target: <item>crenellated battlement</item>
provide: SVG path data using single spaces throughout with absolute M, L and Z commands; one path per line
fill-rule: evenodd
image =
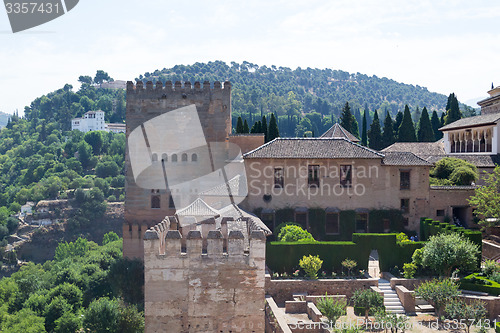
M 266 237 L 263 231 L 259 230 L 252 230 L 249 236 L 249 240 L 246 240 L 242 231 L 236 230 L 230 230 L 226 237 L 221 230 L 210 230 L 204 238 L 201 230 L 190 230 L 184 238 L 179 230 L 169 230 L 164 220 L 162 222 L 147 230 L 144 235 L 144 249 L 146 257 L 151 256 L 166 258 L 179 258 L 183 259 L 204 258 L 260 258 L 264 253 Z
M 145 85 L 142 81 L 138 81 L 135 85 L 132 81 L 128 81 L 126 89 L 127 93 L 127 98 L 132 97 L 135 95 L 140 95 L 140 96 L 153 93 L 158 94 L 167 98 L 171 94 L 186 94 L 198 92 L 221 92 L 230 93 L 231 89 L 231 84 L 228 80 L 222 84 L 218 81 L 214 81 L 213 87 L 209 81 L 204 81 L 203 84 L 196 82 L 192 86 L 191 82 L 187 81 L 183 83 L 179 81 L 172 83 L 172 81 L 168 81 L 164 84 L 160 81 L 156 82 L 156 84 L 151 81 L 147 81 Z

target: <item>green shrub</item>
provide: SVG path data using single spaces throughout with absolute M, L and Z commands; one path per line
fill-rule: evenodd
M 471 326 L 486 318 L 486 309 L 484 305 L 481 301 L 475 301 L 468 303 L 462 300 L 454 299 L 445 305 L 445 312 L 448 319 L 455 320 L 466 326 L 467 333 L 469 333 Z
M 497 322 L 495 326 L 495 331 L 496 333 L 500 333 L 500 322 Z
M 414 263 L 405 263 L 403 266 L 404 278 L 409 279 L 415 278 L 414 277 L 417 269 L 417 265 Z
M 310 256 L 305 256 L 299 261 L 299 265 L 305 272 L 308 277 L 312 279 L 317 279 L 317 273 L 321 267 L 323 263 L 323 261 L 318 257 L 320 256 L 314 256 L 308 255 Z
M 352 269 L 356 267 L 357 266 L 357 262 L 354 260 L 347 258 L 343 261 L 342 262 L 342 266 L 348 270 L 349 277 L 350 276 L 352 275 Z
M 369 311 L 370 309 L 374 309 L 383 308 L 384 304 L 383 296 L 376 292 L 370 289 L 364 289 L 362 290 L 356 290 L 353 295 L 351 299 L 353 303 L 355 308 L 358 307 L 363 307 L 365 311 L 365 319 L 368 319 Z
M 283 222 L 276 226 L 275 231 L 274 229 L 273 234 L 278 235 L 280 234 L 282 228 L 289 225 L 293 225 L 298 226 L 302 228 L 300 224 L 293 222 Z
M 117 200 L 115 195 L 110 195 L 107 199 L 108 202 L 116 202 Z
M 314 239 L 311 234 L 307 231 L 296 225 L 287 225 L 282 228 L 281 229 L 279 234 L 278 235 L 278 240 L 284 242 L 307 241 L 314 241 Z
M 411 242 L 411 241 L 405 233 L 401 232 L 396 235 L 396 240 L 397 244 L 401 246 L 402 244 Z
M 425 245 L 423 249 L 422 262 L 422 267 L 428 267 L 437 273 L 443 276 L 450 277 L 453 270 L 458 269 L 462 271 L 473 271 L 477 266 L 477 257 L 480 253 L 479 249 L 474 243 L 467 239 L 456 233 L 447 234 L 443 233 L 431 237 Z
M 442 280 L 438 280 L 428 281 L 421 284 L 415 291 L 415 295 L 421 297 L 434 307 L 438 316 L 442 315 L 446 302 L 447 304 L 450 300 L 459 295 L 458 287 L 459 286 L 449 279 L 444 279 Z
M 485 292 L 494 295 L 500 295 L 500 283 L 495 281 L 479 275 L 478 273 L 474 273 L 465 277 L 459 281 L 460 288 L 466 290 Z
M 486 276 L 488 277 L 492 275 L 494 273 L 500 273 L 500 263 L 498 263 L 492 260 L 485 260 L 484 265 L 483 263 L 484 267 L 482 269 L 482 273 Z
M 346 315 L 346 310 L 347 302 L 345 298 L 340 298 L 326 297 L 329 295 L 325 294 L 325 297 L 320 298 L 317 303 L 317 306 L 321 313 L 328 318 L 328 321 L 334 324 L 340 316 Z

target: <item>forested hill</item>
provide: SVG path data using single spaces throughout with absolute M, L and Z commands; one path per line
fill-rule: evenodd
M 311 111 L 315 111 L 324 115 L 333 114 L 338 117 L 345 102 L 349 102 L 353 110 L 362 109 L 389 111 L 393 116 L 407 104 L 412 110 L 426 106 L 428 110 L 444 111 L 447 101 L 447 96 L 429 91 L 423 87 L 400 83 L 384 77 L 370 76 L 359 73 L 353 74 L 340 70 L 326 69 L 300 68 L 294 69 L 273 66 L 269 67 L 256 65 L 245 61 L 241 64 L 232 61 L 230 65 L 220 61 L 205 63 L 196 63 L 192 65 L 177 65 L 171 68 L 146 72 L 135 80 L 150 81 L 173 81 L 231 81 L 233 86 L 232 105 L 235 115 L 247 113 L 256 114 L 272 112 L 278 116 L 283 115 L 293 115 L 300 112 L 307 113 Z

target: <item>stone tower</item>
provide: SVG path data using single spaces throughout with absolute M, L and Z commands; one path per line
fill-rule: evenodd
M 164 219 L 164 217 L 175 213 L 175 204 L 168 186 L 139 186 L 134 177 L 131 161 L 129 136 L 133 133 L 142 133 L 145 144 L 143 150 L 144 159 L 142 163 L 147 165 L 164 158 L 173 158 L 160 151 L 156 152 L 153 147 L 157 144 L 152 136 L 148 136 L 148 132 L 143 123 L 150 121 L 154 122 L 154 118 L 184 107 L 195 105 L 206 142 L 213 142 L 218 143 L 227 142 L 231 131 L 231 83 L 225 82 L 223 87 L 220 82 L 214 82 L 213 88 L 208 81 L 201 84 L 197 81 L 193 87 L 189 81 L 183 84 L 176 81 L 174 85 L 169 81 L 164 85 L 158 81 L 155 86 L 152 82 L 147 82 L 145 88 L 141 81 L 135 85 L 129 81 L 127 85 L 126 128 L 127 146 L 125 159 L 126 171 L 125 169 L 126 184 L 125 215 L 123 229 L 123 253 L 125 257 L 142 259 L 144 255 L 143 238 L 146 230 Z M 184 156 L 190 161 L 194 159 L 195 154 L 189 155 L 183 154 L 179 157 L 179 162 L 184 161 Z

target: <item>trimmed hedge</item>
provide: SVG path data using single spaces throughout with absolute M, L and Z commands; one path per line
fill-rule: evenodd
M 355 233 L 353 236 L 352 241 L 362 247 L 366 251 L 371 252 L 372 249 L 377 250 L 379 255 L 380 269 L 383 271 L 388 271 L 395 266 L 402 268 L 404 263 L 412 262 L 412 256 L 415 250 L 424 246 L 425 242 L 409 242 L 398 245 L 396 241 L 396 233 L 386 234 L 377 234 Z
M 482 252 L 482 233 L 479 231 L 475 231 L 461 227 L 459 227 L 444 222 L 434 221 L 428 218 L 421 218 L 420 223 L 420 237 L 422 241 L 427 241 L 431 236 L 436 235 L 440 233 L 449 233 L 456 232 L 460 234 L 471 241 L 479 247 L 480 253 Z
M 375 249 L 379 252 L 380 267 L 382 271 L 389 271 L 390 268 L 395 266 L 402 267 L 404 263 L 411 262 L 414 251 L 418 248 L 423 247 L 424 242 L 411 242 L 400 245 L 396 244 L 396 234 L 376 234 L 354 233 L 351 242 L 320 242 L 300 243 L 292 242 L 288 243 L 284 242 L 273 242 L 267 243 L 266 250 L 266 264 L 272 271 L 281 273 L 286 272 L 290 273 L 297 269 L 299 260 L 305 255 L 318 255 L 324 261 L 322 269 L 329 270 L 340 271 L 342 267 L 341 263 L 344 259 L 349 258 L 355 260 L 358 264 L 356 269 L 362 269 L 367 270 L 370 252 Z
M 494 281 L 492 281 L 482 276 L 479 276 L 478 273 L 473 273 L 464 278 L 459 281 L 459 285 L 461 289 L 469 290 L 474 291 L 486 292 L 493 295 L 500 295 L 500 284 Z M 485 281 L 489 285 L 475 283 L 472 281 L 479 280 Z
M 495 331 L 496 333 L 500 333 L 500 322 L 497 322 L 495 326 Z
M 348 257 L 354 260 L 358 263 L 357 269 L 367 269 L 367 260 L 369 253 L 363 253 L 361 248 L 356 244 L 352 242 L 313 242 L 309 243 L 285 242 L 271 242 L 266 244 L 266 265 L 274 272 L 284 273 L 285 272 L 291 273 L 298 268 L 299 261 L 305 255 L 318 255 L 323 261 L 322 269 L 329 270 L 338 270 L 342 267 L 341 262 Z

